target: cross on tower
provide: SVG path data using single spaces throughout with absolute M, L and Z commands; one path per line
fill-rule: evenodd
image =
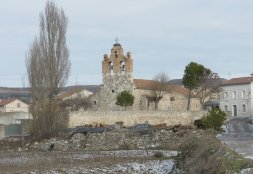
M 119 40 L 116 36 L 115 42 L 118 43 Z

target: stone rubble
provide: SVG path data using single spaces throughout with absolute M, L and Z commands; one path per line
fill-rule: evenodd
M 112 130 L 106 131 L 102 133 L 90 133 L 86 134 L 79 133 L 75 134 L 70 138 L 53 138 L 34 143 L 29 146 L 29 150 L 34 149 L 47 150 L 51 143 L 55 144 L 54 150 L 64 151 L 71 150 L 118 150 L 145 149 L 160 148 L 177 147 L 182 142 L 184 138 L 186 138 L 191 131 L 184 129 L 177 131 L 179 132 L 174 132 L 168 129 L 156 130 L 149 131 L 140 133 L 136 132 L 129 131 L 128 129 L 121 129 L 117 130 L 116 129 Z

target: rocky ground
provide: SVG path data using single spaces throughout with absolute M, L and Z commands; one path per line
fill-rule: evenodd
M 58 137 L 36 141 L 33 139 L 22 138 L 18 137 L 10 138 L 0 141 L 0 173 L 95 173 L 169 173 L 175 167 L 180 167 L 173 173 L 184 173 L 184 171 L 195 173 L 199 171 L 215 171 L 214 168 L 218 171 L 225 171 L 232 173 L 240 172 L 247 173 L 252 173 L 253 162 L 246 161 L 239 155 L 229 150 L 220 141 L 216 139 L 214 134 L 209 132 L 190 127 L 167 128 L 157 129 L 150 128 L 146 129 L 113 129 L 104 131 L 100 133 L 74 133 L 68 132 Z M 53 147 L 49 152 L 49 148 L 53 143 Z M 188 168 L 183 167 L 188 165 Z
M 193 131 L 190 129 L 181 129 L 175 132 L 169 129 L 162 129 L 139 131 L 132 131 L 128 129 L 117 129 L 109 130 L 102 133 L 90 133 L 86 134 L 78 133 L 70 137 L 66 136 L 63 138 L 53 138 L 44 140 L 39 142 L 35 142 L 28 144 L 23 147 L 23 150 L 34 149 L 41 149 L 45 150 L 53 143 L 55 144 L 54 147 L 55 150 L 65 151 L 72 150 L 84 150 L 88 151 L 99 150 L 121 150 L 144 149 L 168 149 L 172 150 L 176 149 L 185 138 L 191 134 L 197 133 L 197 131 Z
M 162 129 L 148 129 L 142 130 L 118 129 L 108 130 L 101 133 L 90 133 L 86 134 L 78 133 L 72 135 L 68 133 L 58 137 L 46 139 L 40 141 L 21 139 L 17 137 L 3 140 L 0 143 L 1 150 L 0 155 L 0 173 L 167 173 L 173 168 L 174 163 L 171 157 L 175 156 L 177 152 L 171 150 L 176 150 L 180 143 L 190 134 L 197 134 L 198 131 L 192 131 L 192 129 L 184 128 L 176 131 L 169 128 Z M 52 151 L 47 151 L 51 144 L 54 144 Z

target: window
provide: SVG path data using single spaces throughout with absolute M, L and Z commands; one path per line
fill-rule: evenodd
M 94 102 L 95 106 L 97 103 L 95 100 Z
M 114 90 L 112 90 L 112 93 L 114 93 Z
M 228 99 L 228 92 L 224 92 L 224 98 L 227 99 Z
M 122 74 L 125 74 L 125 62 L 123 61 L 120 62 L 120 67 Z
M 20 103 L 17 103 L 17 107 L 20 107 Z
M 236 91 L 233 91 L 232 96 L 233 99 L 237 98 L 236 97 Z
M 109 62 L 109 70 L 111 76 L 113 73 L 113 62 Z
M 244 105 L 246 104 L 242 105 L 242 111 L 245 112 L 246 112 L 246 105 Z
M 228 109 L 228 106 L 226 105 L 225 104 L 224 109 L 227 113 Z
M 245 91 L 242 91 L 242 98 L 245 98 Z

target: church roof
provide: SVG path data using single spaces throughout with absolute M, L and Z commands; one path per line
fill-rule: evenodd
M 156 90 L 160 87 L 159 86 L 158 82 L 157 82 L 153 80 L 138 79 L 134 79 L 134 83 L 136 88 L 138 89 L 151 90 Z M 175 85 L 167 84 L 166 85 L 164 88 L 164 91 L 173 91 L 173 92 L 186 96 L 190 95 L 189 94 L 189 90 L 183 87 Z
M 121 47 L 121 44 L 117 43 L 116 43 L 114 44 L 113 45 L 113 46 L 117 46 Z

